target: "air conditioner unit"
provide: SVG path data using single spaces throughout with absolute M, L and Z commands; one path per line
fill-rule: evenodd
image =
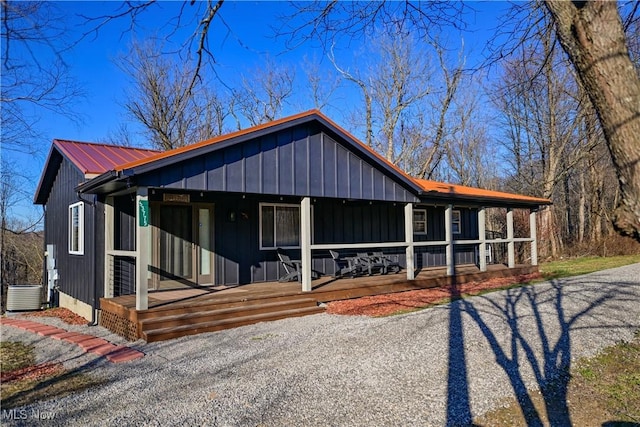
M 7 311 L 20 311 L 41 310 L 41 285 L 8 285 L 7 301 L 7 305 L 6 307 Z

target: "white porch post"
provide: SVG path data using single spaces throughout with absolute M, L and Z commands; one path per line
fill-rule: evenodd
M 150 224 L 147 187 L 138 187 L 136 197 L 136 292 L 136 310 L 146 310 L 148 307 L 148 274 L 150 255 L 149 222 Z
M 405 224 L 405 232 L 406 254 L 406 262 L 407 280 L 414 280 L 415 276 L 414 253 L 413 237 L 414 233 L 413 228 L 413 203 L 407 203 L 404 210 Z
M 308 197 L 304 197 L 301 202 L 301 258 L 302 292 L 308 292 L 312 290 L 312 273 L 311 234 L 311 199 Z
M 537 240 L 537 235 L 536 214 L 536 210 L 532 209 L 531 208 L 529 217 L 530 227 L 531 249 L 531 265 L 536 266 L 538 265 Z
M 479 268 L 481 272 L 487 271 L 486 242 L 485 244 L 486 236 L 486 211 L 485 207 L 481 207 L 478 211 L 478 219 L 479 245 Z
M 513 216 L 513 212 L 512 208 L 508 208 L 506 217 L 507 221 L 507 234 L 508 256 L 508 268 L 515 268 L 515 245 L 513 239 L 514 239 Z
M 453 246 L 452 223 L 452 219 L 453 205 L 449 204 L 445 210 L 445 231 L 446 253 L 446 272 L 447 276 L 453 276 L 455 273 L 455 265 Z
M 112 261 L 111 256 L 108 252 L 114 249 L 114 205 L 113 207 L 114 200 L 113 196 L 107 196 L 104 204 L 105 212 L 104 243 L 105 254 L 104 252 L 104 298 L 113 298 L 114 296 L 113 280 Z

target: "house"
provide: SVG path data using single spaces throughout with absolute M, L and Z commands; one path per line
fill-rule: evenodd
M 412 281 L 419 270 L 444 265 L 446 275 L 453 276 L 457 265 L 476 264 L 479 271 L 487 271 L 487 242 L 507 245 L 509 269 L 515 266 L 514 246 L 520 242 L 529 245 L 530 265 L 537 265 L 535 222 L 536 209 L 551 202 L 544 199 L 416 179 L 405 174 L 318 111 L 314 110 L 165 152 L 58 140 L 54 141 L 35 195 L 35 203 L 45 206 L 45 241 L 49 258 L 53 256 L 61 305 L 94 320 L 101 300 L 135 294 L 135 311 L 148 310 L 150 293 L 169 289 L 229 286 L 276 281 L 283 273 L 275 251 L 280 247 L 302 262 L 301 292 L 312 292 L 312 269 L 331 276 L 335 265 L 328 252 L 331 248 L 346 253 L 370 249 L 382 250 L 403 265 L 404 281 Z M 504 239 L 487 240 L 485 210 L 488 206 L 506 208 L 507 233 Z M 530 211 L 530 235 L 516 238 L 513 231 L 513 208 Z

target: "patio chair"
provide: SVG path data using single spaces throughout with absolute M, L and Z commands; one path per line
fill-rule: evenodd
M 279 250 L 277 253 L 280 261 L 284 269 L 286 274 L 279 278 L 278 281 L 282 283 L 296 280 L 301 283 L 302 279 L 301 272 L 302 266 L 301 260 L 291 260 L 290 257 Z M 312 279 L 316 279 L 319 278 L 319 272 L 312 270 Z
M 358 261 L 362 263 L 370 276 L 371 276 L 376 269 L 382 274 L 386 274 L 386 267 L 384 263 L 379 256 L 371 255 L 368 253 L 357 253 Z
M 390 259 L 386 256 L 380 251 L 376 252 L 372 252 L 373 257 L 375 257 L 379 263 L 383 263 L 383 274 L 387 274 L 390 271 L 394 271 L 392 272 L 397 273 L 402 269 L 399 263 Z
M 334 273 L 334 277 L 337 278 L 346 276 L 350 276 L 354 277 L 362 273 L 362 265 L 356 257 L 344 258 L 340 257 L 339 253 L 330 249 L 330 253 L 335 263 L 336 267 L 336 272 Z

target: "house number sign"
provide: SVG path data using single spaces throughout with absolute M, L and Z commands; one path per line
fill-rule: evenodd
M 139 224 L 140 227 L 147 227 L 149 224 L 149 204 L 148 200 L 141 200 L 140 199 L 138 208 L 139 208 L 138 212 Z

